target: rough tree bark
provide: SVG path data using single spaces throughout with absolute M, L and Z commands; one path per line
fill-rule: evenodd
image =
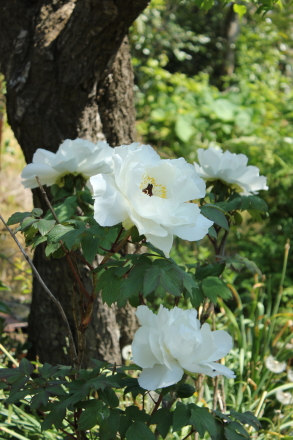
M 131 23 L 147 5 L 148 0 L 0 0 L 0 67 L 7 83 L 7 106 L 8 120 L 23 150 L 27 163 L 31 162 L 33 154 L 38 147 L 55 152 L 63 140 L 79 137 L 94 141 L 105 138 L 113 146 L 134 141 L 133 76 L 126 33 Z M 55 308 L 47 299 L 38 283 L 34 279 L 32 304 L 29 325 L 30 357 L 38 356 L 44 362 L 68 364 L 69 358 L 63 324 Z M 130 342 L 135 326 L 134 316 L 130 310 L 118 311 L 103 304 L 99 297 L 87 335 L 87 349 L 83 365 L 88 366 L 91 358 L 120 362 L 120 346 Z M 65 260 L 44 260 L 43 251 L 39 246 L 34 254 L 34 262 L 41 275 L 54 294 L 61 302 L 68 314 L 70 323 L 74 330 L 72 314 L 72 278 Z M 38 190 L 34 190 L 34 205 L 45 207 Z M 87 272 L 83 270 L 83 279 L 87 283 Z M 118 326 L 117 321 L 123 326 Z

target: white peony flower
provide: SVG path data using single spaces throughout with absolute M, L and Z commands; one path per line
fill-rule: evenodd
M 289 369 L 287 373 L 287 377 L 290 382 L 293 382 L 293 370 L 291 369 Z
M 25 167 L 22 172 L 23 184 L 26 188 L 34 188 L 38 186 L 35 176 L 39 176 L 41 183 L 50 186 L 56 183 L 60 183 L 66 174 L 82 175 L 86 179 L 98 173 L 108 173 L 112 171 L 112 158 L 114 151 L 105 141 L 100 141 L 96 144 L 86 140 L 80 139 L 71 140 L 67 139 L 60 146 L 56 154 L 43 149 L 37 149 L 33 157 L 33 162 Z
M 229 378 L 235 377 L 234 372 L 220 363 L 214 362 L 225 356 L 231 349 L 233 344 L 231 336 L 226 332 L 222 330 L 212 332 L 207 322 L 200 328 L 200 322 L 197 318 L 197 310 L 185 310 L 175 307 L 170 311 L 161 305 L 157 316 L 146 306 L 139 306 L 136 313 L 142 327 L 136 332 L 132 346 L 133 362 L 144 369 L 138 379 L 140 386 L 148 390 L 154 390 L 158 388 L 167 387 L 180 381 L 185 371 L 189 374 L 201 373 L 213 377 L 217 375 L 223 375 Z
M 200 165 L 195 162 L 194 163 L 195 168 L 201 177 L 208 181 L 218 179 L 229 186 L 234 189 L 242 195 L 258 194 L 258 190 L 267 190 L 266 177 L 262 176 L 259 176 L 259 169 L 254 166 L 247 166 L 248 159 L 246 155 L 232 153 L 228 151 L 223 152 L 220 148 L 209 147 L 208 149 L 198 149 L 198 157 Z
M 270 355 L 266 358 L 265 363 L 266 367 L 272 372 L 277 373 L 281 373 L 285 371 L 286 369 L 286 362 L 280 362 L 271 355 Z
M 162 160 L 150 145 L 143 145 L 138 148 L 139 142 L 114 148 L 115 152 L 113 156 L 114 170 L 113 174 L 93 176 L 90 180 L 93 188 L 95 201 L 94 208 L 94 218 L 102 226 L 112 226 L 121 222 L 127 230 L 135 224 L 140 234 L 145 235 L 148 241 L 161 250 L 168 256 L 173 242 L 173 234 L 190 241 L 201 240 L 207 233 L 209 228 L 213 223 L 200 214 L 200 210 L 197 204 L 185 202 L 203 197 L 205 193 L 205 184 L 195 171 L 194 167 L 186 162 L 183 158 L 171 160 Z

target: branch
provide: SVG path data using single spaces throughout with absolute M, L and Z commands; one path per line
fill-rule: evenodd
M 16 243 L 25 258 L 31 267 L 34 274 L 44 289 L 47 294 L 50 298 L 55 304 L 59 310 L 59 311 L 66 326 L 67 331 L 71 350 L 71 356 L 73 364 L 75 364 L 77 358 L 77 354 L 75 345 L 72 333 L 65 313 L 63 308 L 61 304 L 48 288 L 42 279 L 39 273 L 33 263 L 28 256 L 22 246 L 13 232 L 6 223 L 0 213 L 0 218 L 6 228 Z

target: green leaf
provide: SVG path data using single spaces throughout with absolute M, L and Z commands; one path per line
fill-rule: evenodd
M 245 5 L 241 5 L 234 3 L 233 8 L 235 13 L 239 15 L 240 19 L 241 20 L 243 16 L 247 11 L 247 9 Z
M 175 130 L 176 134 L 180 140 L 187 143 L 190 138 L 195 132 L 195 130 L 191 122 L 195 119 L 193 117 L 191 120 L 190 115 L 186 115 L 179 114 L 177 118 L 175 126 Z
M 101 275 L 99 279 L 96 287 L 96 291 L 102 290 L 102 298 L 105 303 L 109 306 L 114 303 L 118 300 L 121 288 L 122 283 L 122 279 L 117 277 L 115 273 L 116 268 L 113 267 L 108 269 Z
M 43 389 L 41 389 L 40 392 L 39 392 L 34 396 L 33 397 L 31 401 L 30 408 L 33 410 L 38 408 L 42 405 L 46 406 L 48 402 L 49 397 L 49 393 Z
M 129 278 L 123 281 L 122 285 L 122 289 L 121 293 L 124 298 L 129 298 L 135 295 L 137 295 L 144 292 L 143 291 L 144 277 L 146 272 L 151 266 L 151 260 L 144 256 L 139 259 L 137 263 L 132 269 L 129 274 Z
M 8 218 L 7 225 L 10 226 L 19 223 L 20 223 L 27 217 L 31 215 L 31 212 L 26 212 L 20 213 L 22 212 L 17 212 L 13 214 L 12 215 L 9 219 Z
M 96 237 L 84 236 L 81 240 L 82 251 L 85 259 L 91 264 L 93 261 L 99 250 L 100 240 L 100 239 Z
M 215 303 L 217 302 L 217 298 L 218 296 L 224 299 L 228 299 L 231 298 L 232 294 L 230 290 L 222 280 L 216 277 L 209 277 L 205 279 L 204 279 L 202 283 L 202 289 L 204 293 L 211 301 Z
M 33 237 L 31 241 L 32 243 L 32 249 L 34 249 L 40 244 L 43 242 L 47 241 L 47 236 L 38 236 L 40 235 Z
M 56 221 L 55 220 L 51 220 L 41 219 L 38 223 L 38 229 L 41 235 L 43 236 L 47 234 L 54 226 L 56 223 Z
M 12 397 L 16 392 L 20 391 L 29 380 L 29 377 L 21 375 L 21 376 L 17 378 L 13 378 L 15 379 L 12 384 L 10 392 L 10 397 Z M 11 378 L 10 381 L 11 383 Z
M 214 227 L 215 226 L 211 226 L 208 230 L 208 234 L 212 237 L 217 239 L 217 233 Z
M 57 217 L 60 223 L 64 222 L 70 219 L 75 213 L 76 207 L 76 203 L 74 203 L 74 199 L 68 198 L 65 201 L 57 205 L 54 205 L 53 207 Z M 49 220 L 53 220 L 53 216 L 51 212 L 49 210 L 44 217 Z
M 39 221 L 40 220 L 33 218 L 35 217 L 26 217 L 21 223 L 21 231 L 23 231 L 30 226 L 35 223 L 38 223 Z M 36 227 L 38 226 L 36 225 L 35 225 Z
M 53 366 L 47 363 L 44 363 L 44 365 L 38 369 L 39 373 L 44 379 L 48 379 L 48 378 L 53 376 L 58 370 L 58 366 Z
M 61 243 L 50 243 L 50 244 L 46 246 L 45 251 L 45 255 L 48 257 L 56 251 L 61 247 Z
M 225 436 L 227 440 L 245 440 L 245 438 L 246 438 L 250 439 L 250 435 L 247 432 L 239 423 L 235 422 L 231 422 L 224 428 Z
M 241 204 L 241 210 L 254 210 L 263 212 L 267 212 L 268 211 L 268 207 L 265 201 L 259 197 L 254 195 L 250 195 L 252 196 L 242 196 L 241 199 L 242 203 Z
M 254 427 L 257 432 L 262 427 L 260 422 L 251 411 L 247 411 L 243 413 L 239 413 L 235 411 L 232 409 L 230 409 L 230 415 L 237 419 L 238 420 L 243 424 L 247 424 Z
M 150 414 L 146 414 L 145 409 L 141 410 L 136 406 L 130 406 L 126 408 L 125 413 L 126 415 L 134 421 L 139 422 L 148 422 L 150 418 Z
M 117 409 L 111 409 L 110 412 L 110 416 L 106 419 L 101 422 L 100 423 L 100 429 L 99 436 L 100 434 L 100 439 L 107 440 L 112 440 L 116 438 L 116 434 L 119 429 L 121 415 L 121 411 Z
M 99 400 L 95 400 L 93 405 L 83 411 L 79 419 L 79 423 L 78 424 L 79 430 L 80 430 L 84 431 L 92 428 L 96 425 L 100 423 L 110 415 L 110 411 L 108 407 L 107 407 Z
M 169 410 L 166 409 L 166 408 L 162 408 L 157 411 L 156 412 L 151 418 L 150 424 L 157 424 L 157 429 L 160 434 L 163 438 L 164 439 L 167 435 L 169 432 L 170 428 L 172 425 L 172 415 Z
M 79 221 L 78 228 L 68 232 L 62 237 L 62 240 L 66 245 L 69 250 L 76 244 L 76 241 L 79 236 L 83 234 L 86 228 L 84 223 L 80 223 Z
M 20 391 L 15 393 L 6 400 L 6 403 L 19 403 L 20 401 L 21 400 L 25 398 L 26 396 L 31 394 L 31 390 L 27 389 Z
M 228 231 L 229 227 L 228 222 L 222 210 L 216 206 L 207 204 L 201 207 L 201 214 L 211 220 L 217 225 Z
M 123 415 L 120 417 L 119 432 L 122 438 L 124 438 L 127 430 L 133 423 L 131 419 L 130 418 Z
M 231 256 L 226 259 L 227 268 L 228 267 L 232 267 L 236 270 L 240 270 L 245 267 L 249 270 L 254 274 L 256 273 L 261 276 L 263 274 L 254 262 L 238 254 L 233 255 L 235 256 Z
M 51 230 L 48 235 L 48 243 L 55 243 L 60 241 L 64 235 L 73 230 L 75 228 L 72 226 L 65 226 L 61 224 L 56 224 Z
M 180 384 L 178 384 L 174 389 L 175 393 L 176 391 L 176 396 L 179 398 L 187 398 L 192 396 L 195 392 L 195 388 L 191 385 L 184 383 Z
M 160 282 L 160 275 L 161 269 L 156 265 L 152 265 L 150 268 L 145 271 L 144 279 L 143 284 L 143 292 L 144 296 L 146 296 L 150 293 L 154 291 L 156 289 Z
M 148 426 L 141 422 L 133 422 L 126 432 L 125 437 L 128 440 L 156 440 L 155 436 L 149 428 Z
M 200 407 L 194 404 L 189 404 L 189 405 L 191 409 L 191 416 L 190 420 L 193 425 L 197 431 L 198 431 L 200 436 L 203 437 L 206 430 L 207 431 L 208 431 L 211 436 L 215 436 L 217 435 L 217 431 L 216 422 L 214 417 L 209 411 L 207 408 Z
M 31 375 L 34 369 L 34 366 L 25 358 L 23 358 L 20 363 L 19 366 L 19 371 L 28 376 L 32 376 Z
M 225 263 L 216 263 L 214 264 L 204 265 L 197 268 L 195 276 L 197 280 L 202 280 L 206 278 L 211 276 L 218 277 L 222 274 L 225 268 Z
M 99 393 L 99 398 L 110 407 L 114 408 L 118 406 L 119 406 L 119 400 L 114 390 L 108 387 L 107 386 L 104 390 L 100 390 Z
M 193 289 L 192 294 L 191 298 L 190 296 L 190 301 L 194 308 L 198 308 L 202 303 L 204 301 L 205 297 L 201 289 L 197 288 L 198 289 Z
M 32 214 L 37 215 L 35 216 L 39 217 L 43 214 L 43 210 L 39 208 L 35 208 L 32 210 Z
M 160 275 L 160 280 L 163 287 L 166 291 L 175 296 L 180 296 L 183 290 L 183 284 L 182 279 L 178 274 L 178 273 L 172 270 L 166 271 L 162 269 L 161 268 Z
M 180 402 L 177 402 L 176 407 L 176 409 L 172 412 L 173 422 L 173 431 L 178 431 L 182 429 L 184 427 L 190 424 L 189 420 L 191 414 L 190 410 L 188 406 Z
M 210 107 L 211 111 L 215 113 L 218 119 L 225 122 L 231 121 L 234 119 L 235 113 L 237 109 L 237 106 L 230 101 L 226 99 L 220 98 L 221 99 L 217 99 L 210 104 Z
M 58 408 L 58 403 L 54 405 L 54 409 L 46 416 L 45 420 L 41 423 L 41 427 L 42 431 L 46 431 L 50 429 L 54 423 L 56 430 L 60 428 L 62 424 L 62 422 L 66 415 L 66 409 L 62 409 Z

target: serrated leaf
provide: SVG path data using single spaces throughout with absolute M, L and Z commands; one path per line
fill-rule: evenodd
M 45 235 L 55 226 L 56 222 L 55 220 L 49 220 L 41 219 L 43 220 L 39 220 L 38 224 L 38 228 L 41 235 Z
M 193 289 L 192 294 L 191 298 L 190 296 L 190 301 L 194 308 L 198 308 L 202 303 L 204 301 L 205 297 L 201 289 L 197 288 L 198 289 Z
M 73 247 L 78 237 L 79 237 L 82 235 L 86 228 L 85 229 L 85 224 L 81 225 L 83 226 L 79 225 L 78 229 L 74 229 L 66 233 L 62 238 L 62 240 L 66 245 L 69 250 Z
M 219 277 L 223 272 L 225 268 L 225 263 L 216 263 L 214 264 L 204 265 L 197 268 L 195 275 L 196 279 L 201 280 L 211 276 L 215 277 Z
M 13 381 L 10 391 L 10 397 L 12 397 L 16 392 L 20 391 L 29 380 L 29 377 L 25 376 L 21 375 L 23 376 L 17 378 L 17 379 Z
M 230 290 L 222 280 L 216 277 L 208 277 L 203 280 L 202 285 L 202 289 L 205 295 L 215 303 L 216 303 L 217 299 L 218 296 L 224 299 L 228 299 L 231 298 L 232 294 Z
M 259 197 L 255 195 L 250 195 L 252 196 L 242 196 L 241 199 L 241 210 L 254 210 L 263 212 L 267 212 L 268 211 L 268 207 L 265 201 Z
M 239 423 L 235 422 L 232 422 L 225 426 L 224 430 L 225 436 L 227 440 L 245 440 L 245 438 L 246 438 L 250 439 L 250 435 L 247 432 Z
M 39 217 L 43 214 L 43 210 L 39 208 L 35 208 L 32 210 L 32 214 L 34 214 Z
M 28 376 L 32 376 L 31 375 L 34 369 L 34 366 L 25 358 L 23 358 L 20 363 L 18 369 L 19 367 L 19 371 Z
M 107 387 L 103 390 L 100 390 L 99 393 L 99 398 L 107 405 L 112 408 L 119 406 L 119 400 L 115 392 L 112 388 Z
M 30 217 L 26 217 L 21 223 L 21 231 L 23 231 L 30 226 L 34 224 L 39 222 L 39 220 L 29 216 Z M 36 228 L 37 228 L 37 225 L 33 226 Z
M 189 404 L 189 405 L 191 409 L 191 416 L 190 420 L 196 429 L 203 438 L 205 431 L 208 431 L 211 436 L 215 436 L 217 435 L 217 431 L 216 422 L 214 416 L 210 413 L 208 409 L 203 407 L 200 407 L 194 404 Z
M 161 284 L 166 291 L 175 296 L 180 296 L 183 290 L 183 283 L 182 279 L 178 274 L 177 272 L 171 270 L 167 271 L 161 268 L 160 273 L 160 280 Z
M 48 235 L 48 243 L 55 243 L 60 241 L 64 235 L 73 230 L 75 228 L 72 226 L 67 226 L 60 224 L 56 224 L 51 230 Z
M 257 431 L 262 428 L 261 423 L 253 413 L 249 411 L 247 411 L 243 413 L 239 413 L 235 411 L 232 409 L 230 409 L 230 415 L 237 419 L 238 420 L 243 424 L 247 424 L 254 427 Z
M 189 424 L 190 424 L 189 421 L 191 413 L 189 407 L 181 402 L 177 402 L 176 407 L 176 409 L 172 412 L 173 424 L 173 432 L 181 430 L 181 429 Z
M 31 216 L 31 212 L 26 212 L 20 213 L 22 212 L 17 212 L 13 214 L 12 215 L 9 219 L 8 218 L 7 225 L 10 226 L 19 223 L 20 223 L 27 217 Z
M 40 244 L 47 241 L 47 236 L 38 236 L 40 235 L 33 237 L 31 241 L 32 243 L 32 249 L 34 249 Z
M 121 295 L 125 298 L 129 298 L 140 293 L 143 293 L 143 289 L 144 277 L 146 270 L 151 267 L 151 260 L 144 256 L 139 259 L 137 263 L 130 272 L 128 279 L 123 281 L 121 291 Z
M 128 440 L 156 440 L 155 436 L 149 428 L 148 426 L 141 422 L 133 422 L 126 432 L 125 437 Z
M 51 243 L 47 245 L 45 249 L 45 254 L 48 258 L 51 255 L 61 247 L 61 243 Z
M 155 290 L 159 284 L 160 280 L 160 273 L 161 269 L 156 265 L 152 265 L 150 268 L 145 271 L 145 273 L 143 283 L 143 292 L 144 296 L 146 296 Z
M 227 220 L 224 213 L 223 212 L 219 207 L 212 205 L 210 205 L 206 204 L 201 207 L 201 214 L 211 220 L 217 225 L 228 231 L 229 229 L 228 221 Z
M 85 259 L 91 264 L 93 261 L 99 250 L 100 240 L 100 239 L 96 237 L 84 236 L 81 240 L 82 251 Z
M 96 288 L 97 291 L 102 290 L 102 298 L 105 303 L 110 306 L 118 300 L 121 288 L 122 283 L 122 279 L 117 277 L 115 273 L 116 267 L 111 267 L 103 273 L 98 281 Z
M 121 413 L 118 409 L 111 409 L 110 411 L 110 415 L 107 419 L 103 420 L 100 424 L 100 430 L 99 434 L 101 439 L 106 440 L 112 440 L 116 438 L 116 434 L 119 429 Z
M 172 425 L 172 416 L 170 412 L 170 411 L 165 408 L 162 408 L 157 411 L 156 412 L 151 418 L 150 424 L 157 424 L 157 429 L 160 434 L 163 438 L 164 439 L 167 435 L 169 432 L 170 428 Z
M 95 404 L 92 406 L 84 410 L 80 416 L 78 425 L 80 430 L 84 431 L 93 428 L 96 424 L 100 423 L 104 420 L 110 415 L 110 411 L 108 407 L 104 405 L 101 401 L 97 400 L 95 400 Z
M 42 405 L 46 406 L 48 402 L 49 397 L 49 393 L 47 391 L 43 390 L 41 390 L 38 394 L 34 395 L 31 401 L 30 408 L 33 410 L 38 408 Z
M 44 365 L 38 369 L 39 373 L 43 378 L 47 379 L 55 374 L 58 370 L 58 366 L 53 366 L 47 363 L 44 363 Z
M 142 410 L 141 410 L 136 406 L 130 406 L 126 408 L 125 413 L 126 415 L 134 421 L 141 422 L 148 422 L 150 418 L 150 415 L 146 413 L 144 409 Z
M 55 404 L 55 408 L 48 414 L 45 419 L 41 424 L 41 429 L 42 431 L 46 431 L 50 429 L 54 423 L 55 426 L 57 430 L 62 426 L 62 422 L 66 415 L 66 409 L 64 409 L 56 408 L 59 404 Z

